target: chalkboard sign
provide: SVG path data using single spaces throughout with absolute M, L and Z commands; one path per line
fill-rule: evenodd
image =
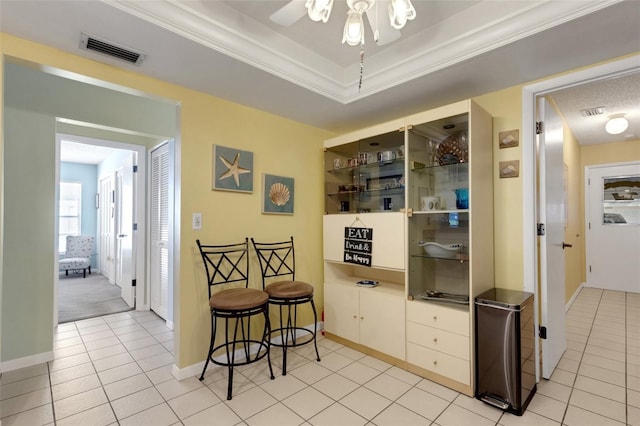
M 373 229 L 371 228 L 345 227 L 344 236 L 344 262 L 371 267 L 372 240 L 373 238 Z

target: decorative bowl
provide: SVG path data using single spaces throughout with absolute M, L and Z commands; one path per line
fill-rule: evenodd
M 463 249 L 463 245 L 459 243 L 449 244 L 441 244 L 434 242 L 430 242 L 420 241 L 419 246 L 423 247 L 426 253 L 430 256 L 442 258 L 455 258 L 458 253 Z

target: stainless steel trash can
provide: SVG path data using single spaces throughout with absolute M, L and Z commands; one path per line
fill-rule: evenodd
M 506 289 L 494 288 L 476 297 L 475 302 L 476 352 L 476 368 L 475 397 L 491 405 L 520 416 L 522 415 L 536 391 L 534 346 L 535 340 L 534 307 L 532 293 Z

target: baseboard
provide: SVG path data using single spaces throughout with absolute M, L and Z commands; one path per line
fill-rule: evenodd
M 171 371 L 173 376 L 179 381 L 195 376 L 199 377 L 205 364 L 205 360 L 202 361 L 183 368 L 180 368 L 174 364 Z M 316 334 L 322 330 L 322 323 L 318 321 L 315 325 Z M 253 355 L 256 353 L 258 347 L 257 343 L 251 347 L 250 354 Z M 243 356 L 241 349 L 236 351 L 236 356 L 239 357 Z M 311 331 L 313 329 L 313 325 L 309 325 L 302 327 Z M 214 359 L 221 361 L 227 357 L 225 356 L 220 356 Z M 296 333 L 297 337 L 305 335 L 301 330 Z M 273 340 L 278 343 L 282 340 L 277 338 Z
M 582 288 L 585 287 L 585 283 L 581 283 L 576 289 L 569 300 L 566 304 L 565 308 L 565 312 L 568 312 L 570 308 L 575 301 Z
M 46 352 L 16 359 L 2 362 L 0 364 L 0 373 L 5 372 L 16 370 L 48 362 L 53 360 L 54 356 L 52 351 L 48 351 L 50 352 Z

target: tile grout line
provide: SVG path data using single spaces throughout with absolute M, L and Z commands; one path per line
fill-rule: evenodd
M 567 400 L 561 422 L 560 421 L 561 425 L 564 425 L 568 410 L 571 404 L 571 400 L 579 374 L 582 361 L 588 345 L 592 330 L 596 320 L 598 310 L 602 301 L 602 300 L 605 291 L 601 291 L 599 296 L 597 305 L 595 309 L 594 315 L 589 328 L 589 332 L 586 339 L 585 344 L 580 357 L 577 368 L 576 373 L 571 386 L 568 399 Z M 581 293 L 583 290 L 581 288 Z

